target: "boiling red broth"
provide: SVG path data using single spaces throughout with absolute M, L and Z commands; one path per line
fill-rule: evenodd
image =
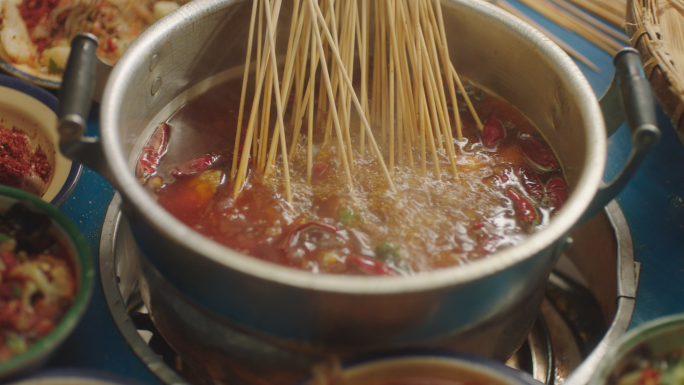
M 290 164 L 293 198 L 292 207 L 285 201 L 281 162 L 273 176 L 267 180 L 260 173 L 251 172 L 239 197 L 232 199 L 233 186 L 228 179 L 239 100 L 240 82 L 235 81 L 209 91 L 186 104 L 168 122 L 157 129 L 157 148 L 148 144 L 138 165 L 139 177 L 164 208 L 184 223 L 207 237 L 232 248 L 264 260 L 317 273 L 386 275 L 405 275 L 468 263 L 498 250 L 518 244 L 530 233 L 547 225 L 550 218 L 562 205 L 568 193 L 558 162 L 533 125 L 514 108 L 499 98 L 471 86 L 469 91 L 482 121 L 501 129 L 481 134 L 460 99 L 464 140 L 455 144 L 458 178 L 450 177 L 448 157 L 443 153 L 438 157 L 443 177 L 435 179 L 431 157 L 427 157 L 428 177 L 421 176 L 418 151 L 414 148 L 415 166 L 409 166 L 406 159 L 392 170 L 396 192 L 390 190 L 373 155 L 359 153 L 358 137 L 354 137 L 353 192 L 346 185 L 342 167 L 336 155 L 335 140 L 322 147 L 322 134 L 315 134 L 316 151 L 312 184 L 306 180 L 306 120 L 294 160 Z M 211 163 L 204 172 L 188 173 L 186 161 L 196 159 L 191 168 L 200 169 Z M 375 135 L 384 151 L 387 164 L 387 145 L 378 129 Z M 292 132 L 286 134 L 289 148 Z M 276 125 L 273 111 L 271 127 Z M 146 158 L 146 151 L 155 155 Z M 320 126 L 314 132 L 324 131 Z

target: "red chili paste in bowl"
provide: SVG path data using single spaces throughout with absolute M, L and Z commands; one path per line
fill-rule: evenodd
M 45 191 L 50 180 L 52 170 L 46 154 L 39 144 L 34 150 L 31 145 L 28 136 L 22 131 L 13 126 L 11 130 L 0 125 L 0 184 L 11 187 L 18 188 L 36 195 L 41 196 Z

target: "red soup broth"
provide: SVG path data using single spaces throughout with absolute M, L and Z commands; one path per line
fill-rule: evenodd
M 316 273 L 368 275 L 408 275 L 471 262 L 499 250 L 521 243 L 530 233 L 545 226 L 567 199 L 568 191 L 562 171 L 552 151 L 533 125 L 518 111 L 500 98 L 469 84 L 468 92 L 485 127 L 481 133 L 459 97 L 457 105 L 463 121 L 463 141 L 454 141 L 458 176 L 452 177 L 446 151 L 440 153 L 438 160 L 442 176 L 437 179 L 431 155 L 426 157 L 427 176 L 422 175 L 418 148 L 413 150 L 414 164 L 410 165 L 406 154 L 395 154 L 395 167 L 391 170 L 396 191 L 390 189 L 368 144 L 364 153 L 360 153 L 358 117 L 352 120 L 353 161 L 352 166 L 353 192 L 347 185 L 342 165 L 338 158 L 335 137 L 323 146 L 325 119 L 314 126 L 314 160 L 311 184 L 306 181 L 306 119 L 290 166 L 293 200 L 292 206 L 285 200 L 281 158 L 277 159 L 273 175 L 266 179 L 260 172 L 251 170 L 238 197 L 234 199 L 230 173 L 239 102 L 241 82 L 236 80 L 213 89 L 190 101 L 157 129 L 145 147 L 138 163 L 137 174 L 162 207 L 188 226 L 214 241 L 260 259 Z M 389 159 L 387 137 L 375 126 L 374 132 L 387 164 Z M 293 136 L 291 125 L 286 124 L 288 148 Z M 276 126 L 274 106 L 270 127 Z M 290 107 L 284 121 L 291 122 Z M 246 130 L 247 116 L 241 130 Z

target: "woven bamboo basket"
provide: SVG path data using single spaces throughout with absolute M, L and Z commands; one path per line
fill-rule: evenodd
M 626 29 L 632 44 L 639 52 L 644 68 L 644 72 L 651 85 L 653 92 L 676 128 L 680 138 L 684 143 L 684 0 L 628 0 L 627 7 Z

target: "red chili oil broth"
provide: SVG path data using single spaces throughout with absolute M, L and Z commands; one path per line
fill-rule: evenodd
M 322 148 L 324 128 L 314 127 L 314 178 L 309 185 L 306 178 L 306 143 L 307 119 L 302 123 L 301 136 L 290 170 L 294 203 L 291 208 L 284 197 L 282 159 L 278 158 L 274 175 L 268 180 L 252 169 L 238 198 L 232 199 L 233 187 L 228 178 L 239 105 L 241 78 L 215 88 L 187 103 L 168 120 L 168 145 L 156 171 L 154 183 L 147 182 L 148 189 L 165 209 L 185 224 L 209 238 L 234 249 L 264 260 L 317 273 L 386 275 L 408 275 L 468 263 L 502 249 L 521 243 L 531 232 L 545 226 L 567 197 L 567 191 L 561 169 L 536 173 L 518 145 L 518 135 L 529 134 L 549 149 L 538 131 L 521 113 L 504 101 L 471 85 L 469 92 L 481 121 L 494 118 L 505 127 L 505 138 L 493 150 L 483 146 L 480 133 L 460 97 L 458 105 L 463 122 L 463 141 L 455 145 L 458 178 L 451 177 L 448 159 L 444 152 L 439 157 L 442 179 L 435 179 L 431 155 L 427 156 L 428 177 L 420 176 L 419 150 L 414 148 L 414 167 L 396 160 L 393 175 L 396 192 L 390 190 L 368 145 L 364 155 L 359 154 L 358 135 L 360 125 L 352 114 L 354 194 L 350 194 L 345 181 L 344 170 L 338 159 L 334 133 L 330 144 Z M 222 155 L 212 168 L 223 172 L 215 192 L 197 176 L 174 176 L 172 170 L 187 161 L 210 152 Z M 560 185 L 557 200 L 545 193 L 545 185 L 554 178 Z M 374 135 L 384 153 L 388 165 L 388 144 L 384 142 L 379 128 L 374 127 Z M 292 138 L 290 107 L 285 117 L 288 149 Z M 336 226 L 339 231 L 330 231 L 315 226 L 301 229 L 311 222 Z M 275 110 L 273 106 L 269 128 L 275 127 Z M 249 113 L 247 104 L 242 130 L 246 129 Z M 454 120 L 450 116 L 455 139 Z M 517 204 L 512 197 L 521 197 Z

